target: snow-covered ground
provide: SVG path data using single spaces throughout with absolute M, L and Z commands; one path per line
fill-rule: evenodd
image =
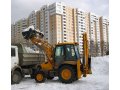
M 34 79 L 30 79 L 30 77 L 28 77 L 24 78 L 20 84 L 11 85 L 11 90 L 50 90 L 48 89 L 53 90 L 109 90 L 109 56 L 103 56 L 105 57 L 100 57 L 92 58 L 92 75 L 90 75 L 87 77 L 86 78 L 82 77 L 83 78 L 79 80 L 74 82 L 75 83 L 69 84 L 63 84 L 60 82 L 59 81 L 57 77 L 55 78 L 53 79 L 55 80 L 48 80 L 44 82 L 46 83 L 35 83 L 35 80 Z

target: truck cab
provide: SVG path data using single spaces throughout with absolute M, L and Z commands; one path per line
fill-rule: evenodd
M 20 66 L 19 65 L 19 60 L 18 51 L 18 47 L 16 46 L 11 46 L 11 82 L 12 84 L 16 83 L 17 84 L 21 81 L 23 76 L 22 77 L 23 73 L 22 75 L 22 70 Z
M 18 47 L 16 46 L 11 46 L 11 69 L 12 69 L 19 64 L 18 51 Z

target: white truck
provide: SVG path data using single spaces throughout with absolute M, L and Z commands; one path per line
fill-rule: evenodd
M 39 52 L 35 51 L 26 45 L 20 44 L 16 44 L 18 45 L 11 45 L 11 82 L 12 84 L 16 84 L 20 83 L 20 82 L 25 75 L 31 75 L 31 78 L 34 78 L 35 70 L 38 69 L 40 68 L 38 67 L 40 63 L 44 62 L 45 58 L 45 56 L 42 52 L 38 51 Z

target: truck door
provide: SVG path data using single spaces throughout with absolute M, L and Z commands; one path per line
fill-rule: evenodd
M 15 67 L 18 63 L 18 57 L 17 52 L 17 48 L 11 47 L 11 68 Z

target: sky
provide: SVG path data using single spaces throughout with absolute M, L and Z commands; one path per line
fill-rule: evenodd
M 109 0 L 11 0 L 11 23 L 13 23 L 20 19 L 25 18 L 27 18 L 30 13 L 34 10 L 39 10 L 42 6 L 47 4 L 51 4 L 55 2 L 63 2 L 67 5 L 72 7 L 79 8 L 84 11 L 89 12 L 90 12 L 94 13 L 99 16 L 105 16 L 103 17 L 108 18 L 109 16 Z

